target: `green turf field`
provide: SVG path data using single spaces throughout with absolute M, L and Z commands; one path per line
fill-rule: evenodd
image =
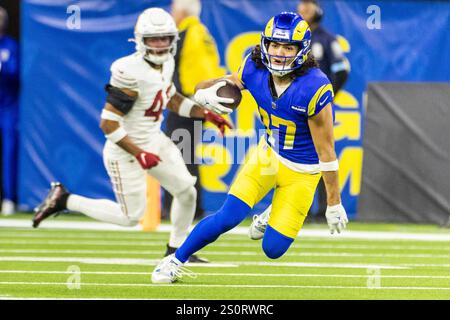
M 203 256 L 209 258 L 214 264 L 188 267 L 197 274 L 197 279 L 186 278 L 174 285 L 153 285 L 150 281 L 150 274 L 155 264 L 164 251 L 168 233 L 147 233 L 136 231 L 109 231 L 13 228 L 0 227 L 0 299 L 30 298 L 133 299 L 342 299 L 450 299 L 450 241 L 368 239 L 349 239 L 337 236 L 311 236 L 299 238 L 285 256 L 277 260 L 271 260 L 265 257 L 260 247 L 261 242 L 249 240 L 245 235 L 226 235 L 199 253 Z M 416 233 L 449 236 L 450 231 L 432 226 L 378 225 L 351 223 L 348 231 L 384 231 L 400 233 Z M 325 229 L 326 225 L 306 225 L 305 230 Z

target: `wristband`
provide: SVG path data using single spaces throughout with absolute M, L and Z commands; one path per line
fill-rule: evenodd
M 180 105 L 178 113 L 180 116 L 189 118 L 191 117 L 190 114 L 191 110 L 195 104 L 196 103 L 187 98 L 185 98 Z
M 103 109 L 101 115 L 101 119 L 109 120 L 114 121 L 120 122 L 118 121 L 122 120 L 122 116 L 119 115 L 115 113 L 105 109 Z
M 339 168 L 339 164 L 337 158 L 336 160 L 329 162 L 321 162 L 319 159 L 319 165 L 320 171 L 337 171 Z
M 109 134 L 106 134 L 105 137 L 109 140 L 114 143 L 116 143 L 123 139 L 126 135 L 127 137 L 127 132 L 121 127 Z
M 334 211 L 335 210 L 339 210 L 342 205 L 340 202 L 339 204 L 331 206 L 327 206 L 327 209 L 330 210 Z

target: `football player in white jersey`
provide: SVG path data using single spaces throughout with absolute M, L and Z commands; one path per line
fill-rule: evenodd
M 178 32 L 173 18 L 161 8 L 151 8 L 146 10 L 139 16 L 135 29 L 136 53 L 119 59 L 112 64 L 110 82 L 105 88 L 108 94 L 106 103 L 101 114 L 101 127 L 107 139 L 103 152 L 104 164 L 112 183 L 117 202 L 104 199 L 92 199 L 69 193 L 61 183 L 53 183 L 49 193 L 40 206 L 35 209 L 36 213 L 33 219 L 33 227 L 37 227 L 41 221 L 52 215 L 64 210 L 79 212 L 95 219 L 124 226 L 135 226 L 143 216 L 146 206 L 146 181 L 145 172 L 157 179 L 163 188 L 172 194 L 174 199 L 171 209 L 171 221 L 173 226 L 168 245 L 166 255 L 174 252 L 184 241 L 194 217 L 196 198 L 195 179 L 187 170 L 180 151 L 175 145 L 161 130 L 162 112 L 165 107 L 185 117 L 203 118 L 215 124 L 223 134 L 226 125 L 231 128 L 231 124 L 220 116 L 202 108 L 194 102 L 177 93 L 172 81 Z M 222 98 L 224 103 L 233 103 L 232 99 Z M 191 261 L 202 262 L 200 258 L 192 256 Z

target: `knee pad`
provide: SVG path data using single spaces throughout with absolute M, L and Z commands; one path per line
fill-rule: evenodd
M 282 256 L 288 249 L 294 240 L 294 239 L 286 236 L 282 234 L 274 229 L 269 225 L 268 225 L 263 238 L 262 247 L 264 252 L 268 258 L 272 259 L 276 259 Z
M 194 186 L 191 186 L 179 193 L 175 196 L 176 199 L 182 203 L 195 203 L 197 198 L 197 191 Z

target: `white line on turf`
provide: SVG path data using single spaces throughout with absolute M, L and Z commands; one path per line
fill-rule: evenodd
M 416 245 L 412 246 L 405 243 L 405 245 L 392 245 L 389 243 L 383 244 L 379 242 L 369 245 L 347 244 L 330 244 L 308 243 L 311 239 L 302 239 L 301 241 L 292 245 L 290 249 L 350 249 L 394 251 L 397 250 L 410 250 L 415 251 L 419 250 L 428 251 L 450 251 L 450 246 L 440 245 L 426 242 L 420 245 Z M 83 240 L 82 245 L 91 246 L 131 246 L 135 245 L 140 246 L 165 246 L 168 240 L 159 241 L 155 241 L 152 233 L 151 240 L 146 240 L 142 238 L 136 238 L 135 240 L 140 242 L 125 242 L 116 238 L 107 239 L 108 241 L 95 241 L 95 239 L 101 238 L 105 240 L 105 237 L 93 237 L 92 241 Z M 8 244 L 25 244 L 29 245 L 36 244 L 67 244 L 71 245 L 80 244 L 80 240 L 75 237 L 72 241 L 65 240 L 64 242 L 60 241 L 71 237 L 65 237 L 45 236 L 33 238 L 33 241 L 16 239 L 12 236 L 8 236 L 8 240 L 1 240 L 0 243 L 4 241 Z M 237 248 L 257 248 L 261 247 L 261 242 L 257 241 L 249 241 L 244 243 L 245 239 L 240 238 L 238 239 L 231 239 L 221 240 L 213 244 L 214 247 Z M 36 238 L 42 238 L 47 239 L 43 242 L 40 240 L 36 241 Z M 81 237 L 85 239 L 92 237 Z M 4 236 L 1 233 L 0 239 Z M 313 242 L 316 242 L 316 238 Z M 108 250 L 107 248 L 102 250 Z M 235 242 L 242 241 L 239 243 Z
M 167 241 L 163 242 L 139 241 L 96 241 L 76 240 L 78 241 L 70 240 L 19 240 L 12 239 L 8 240 L 0 240 L 0 244 L 8 244 L 12 245 L 15 244 L 19 245 L 22 244 L 31 245 L 29 244 L 36 245 L 60 245 L 79 246 L 83 245 L 102 246 L 148 246 L 150 242 L 150 244 L 166 245 Z
M 62 245 L 71 247 L 90 246 L 118 247 L 122 246 L 143 247 L 158 246 L 158 247 L 166 245 L 167 241 L 118 241 L 108 240 L 102 241 L 72 240 L 62 240 L 58 239 L 52 240 L 25 240 L 9 239 L 7 240 L 0 240 L 0 244 L 11 245 L 28 245 L 26 246 L 34 245 Z M 224 241 L 219 241 L 210 245 L 223 248 L 229 247 L 242 248 L 261 248 L 261 242 L 235 243 L 231 243 Z M 326 245 L 318 246 L 304 243 L 300 240 L 292 246 L 292 249 L 305 249 L 309 248 L 314 249 L 325 248 L 336 249 L 343 249 L 348 247 L 337 244 L 335 245 Z M 432 249 L 419 247 L 418 250 L 423 250 L 427 251 L 432 250 L 450 250 L 450 247 L 438 246 L 434 246 Z M 367 249 L 381 249 L 384 251 L 385 247 L 367 246 Z M 397 249 L 400 250 L 404 250 L 403 246 L 391 246 L 391 250 Z M 347 249 L 363 249 L 356 247 L 350 247 Z M 386 250 L 390 250 L 388 246 Z
M 338 235 L 332 236 L 325 227 L 319 230 L 311 229 L 305 229 L 300 232 L 299 237 L 310 237 L 348 239 L 392 240 L 405 240 L 428 241 L 450 241 L 450 234 L 424 233 L 414 233 L 371 231 L 356 231 L 348 230 Z M 141 226 L 131 227 L 123 227 L 106 223 L 98 222 L 72 221 L 61 221 L 47 220 L 43 222 L 41 229 L 51 228 L 56 229 L 94 230 L 130 231 L 141 230 Z M 27 220 L 13 219 L 2 219 L 0 222 L 0 227 L 31 228 L 31 221 Z M 239 234 L 243 235 L 248 233 L 248 227 L 236 227 L 228 232 L 228 234 Z M 159 225 L 158 232 L 170 232 L 172 228 L 171 225 Z
M 172 285 L 156 284 L 132 283 L 133 284 L 123 283 L 85 283 L 80 283 L 80 287 L 87 286 L 121 287 L 158 287 L 160 288 L 164 286 L 168 287 L 185 288 L 190 288 L 194 287 L 199 288 L 235 288 L 239 289 L 248 288 L 277 288 L 320 289 L 353 289 L 376 290 L 428 290 L 432 291 L 437 290 L 450 290 L 450 287 L 407 287 L 409 286 L 401 287 L 378 287 L 356 286 L 316 286 L 294 285 L 251 285 L 239 284 L 235 285 L 203 284 L 170 284 Z M 35 285 L 39 286 L 50 285 L 54 286 L 62 285 L 67 286 L 67 282 L 0 282 L 0 285 Z
M 442 254 L 413 254 L 397 253 L 393 254 L 383 253 L 363 253 L 333 252 L 289 252 L 285 254 L 285 256 L 298 257 L 362 257 L 375 258 L 379 257 L 400 258 L 426 258 L 437 259 L 439 258 L 450 259 L 450 255 Z M 0 249 L 0 253 L 31 253 L 35 254 L 44 253 L 56 253 L 79 254 L 95 254 L 108 255 L 112 254 L 123 255 L 161 255 L 161 250 L 100 250 L 85 250 L 81 249 L 77 250 L 55 249 Z M 252 251 L 219 251 L 203 250 L 200 254 L 215 256 L 261 256 L 262 252 Z
M 326 278 L 367 278 L 370 276 L 366 274 L 320 274 L 316 273 L 312 274 L 281 274 L 259 273 L 213 273 L 195 272 L 199 276 L 209 276 L 216 277 L 214 276 L 236 277 L 234 276 L 243 277 L 268 277 L 291 278 L 289 277 L 298 278 L 296 277 L 302 278 L 304 277 L 309 278 L 313 277 Z M 23 270 L 0 270 L 0 273 L 9 274 L 72 274 L 72 272 L 64 271 L 45 271 Z M 139 272 L 99 271 L 81 271 L 81 274 L 102 275 L 149 275 L 151 272 Z M 399 278 L 422 279 L 450 279 L 450 276 L 441 276 L 423 275 L 419 276 L 415 275 L 379 275 L 380 278 Z
M 1 296 L 0 294 L 0 300 L 178 300 L 180 299 L 158 298 L 94 298 L 90 297 L 82 298 L 59 298 L 61 297 L 55 298 L 29 297 L 25 297 L 5 296 Z
M 60 229 L 83 230 L 95 230 L 118 231 L 141 231 L 142 227 L 138 225 L 134 227 L 124 227 L 117 225 L 100 222 L 82 221 L 63 221 L 47 220 L 40 224 L 39 228 L 44 230 L 47 229 Z M 31 218 L 30 220 L 14 219 L 2 219 L 0 222 L 0 227 L 27 228 L 31 229 L 32 225 Z
M 15 244 L 52 244 L 58 243 L 63 244 L 74 244 L 74 243 L 87 245 L 110 246 L 131 245 L 164 246 L 167 242 L 167 236 L 154 233 L 145 235 L 145 237 L 130 237 L 126 235 L 121 235 L 118 240 L 117 234 L 113 236 L 86 234 L 81 233 L 78 235 L 52 235 L 29 232 L 24 234 L 4 233 L 0 233 L 0 243 Z M 450 251 L 450 246 L 446 245 L 441 245 L 437 246 L 436 243 L 423 242 L 419 245 L 408 245 L 408 241 L 401 245 L 393 245 L 390 243 L 377 242 L 368 244 L 341 244 L 334 239 L 330 239 L 333 243 L 327 244 L 322 243 L 328 241 L 322 238 L 321 243 L 317 243 L 319 239 L 305 238 L 299 242 L 292 244 L 291 249 L 352 249 L 362 249 L 373 250 L 377 249 L 388 250 L 408 250 L 441 251 Z M 225 237 L 214 243 L 214 246 L 219 247 L 256 248 L 261 246 L 261 241 L 251 241 L 240 236 L 236 238 L 232 237 Z M 30 243 L 30 238 L 34 241 Z M 102 242 L 97 240 L 102 238 Z M 45 239 L 43 243 L 41 239 Z M 133 240 L 131 241 L 123 241 L 125 240 Z
M 329 263 L 331 262 L 319 263 L 291 262 L 251 261 L 223 261 L 219 263 L 210 263 L 206 264 L 202 263 L 188 263 L 187 265 L 199 267 L 210 267 L 214 266 L 221 267 L 236 267 L 241 265 L 248 266 L 263 266 L 298 267 L 309 267 L 332 268 L 360 268 L 365 269 L 369 268 L 388 269 L 408 269 L 408 267 L 396 265 L 364 264 L 342 263 Z M 0 261 L 14 261 L 51 262 L 75 262 L 89 264 L 105 264 L 128 265 L 148 265 L 148 266 L 156 264 L 161 260 L 157 259 L 107 258 L 95 258 L 73 257 L 0 257 Z
M 73 257 L 0 257 L 0 261 L 14 261 L 18 262 L 22 261 L 41 262 L 75 262 L 88 264 L 127 265 L 140 265 L 153 266 L 160 262 L 161 259 L 153 259 L 111 258 L 95 258 Z M 187 265 L 202 267 L 220 268 L 237 267 L 238 265 L 233 262 L 222 262 L 218 263 L 187 263 Z

